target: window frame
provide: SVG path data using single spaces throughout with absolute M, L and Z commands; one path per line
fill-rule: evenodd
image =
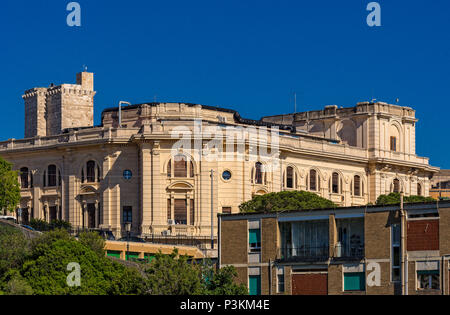
M 123 224 L 130 223 L 132 224 L 133 222 L 133 207 L 131 206 L 123 206 L 122 213 L 122 218 Z
M 259 229 L 248 229 L 248 252 L 251 253 L 261 253 L 261 228 L 257 228 Z M 259 242 L 253 243 L 250 242 L 250 236 L 252 231 L 258 231 L 259 237 L 257 237 L 257 240 L 259 240 Z
M 401 225 L 400 223 L 396 223 L 391 225 L 390 232 L 391 236 L 390 265 L 390 281 L 393 283 L 397 283 L 401 282 L 402 278 L 402 272 L 401 263 L 402 259 L 401 238 Z M 394 253 L 395 250 L 398 250 L 399 254 L 399 263 L 398 265 L 394 265 L 395 256 Z M 395 237 L 394 229 L 398 227 L 398 244 L 394 241 Z M 398 279 L 394 279 L 394 269 L 399 271 L 399 277 Z

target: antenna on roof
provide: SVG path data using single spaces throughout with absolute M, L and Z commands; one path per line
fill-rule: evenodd
M 297 113 L 297 95 L 295 91 L 294 94 L 294 113 Z
M 396 104 L 398 104 L 400 100 L 398 99 L 400 98 L 396 98 Z
M 86 72 L 88 71 L 88 67 L 85 65 L 83 65 L 83 71 Z

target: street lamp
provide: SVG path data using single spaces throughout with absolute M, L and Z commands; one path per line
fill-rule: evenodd
M 125 229 L 127 233 L 127 246 L 126 255 L 125 259 L 128 260 L 129 250 L 130 235 L 131 231 L 131 222 L 126 222 L 125 225 Z
M 123 101 L 120 101 L 119 104 L 119 128 L 123 127 L 122 126 L 122 104 L 131 105 L 131 103 Z

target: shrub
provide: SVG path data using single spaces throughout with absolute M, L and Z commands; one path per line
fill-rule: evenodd
M 245 213 L 254 212 L 274 212 L 279 211 L 302 210 L 333 208 L 337 206 L 331 201 L 321 197 L 314 193 L 303 191 L 282 191 L 284 192 L 272 193 L 260 196 L 256 196 L 251 200 L 240 205 L 240 210 Z
M 377 198 L 376 205 L 391 205 L 400 204 L 401 202 L 401 198 L 400 193 L 391 193 L 388 195 L 381 195 Z M 431 202 L 436 201 L 434 198 L 421 196 L 411 195 L 413 196 L 405 196 L 404 199 L 404 203 L 412 203 Z

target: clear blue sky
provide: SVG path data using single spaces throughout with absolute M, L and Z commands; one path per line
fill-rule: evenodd
M 258 119 L 262 116 L 293 112 L 292 92 L 297 91 L 299 110 L 321 109 L 325 105 L 351 106 L 373 98 L 392 103 L 398 97 L 401 105 L 413 106 L 420 121 L 417 126 L 417 154 L 431 158 L 432 165 L 450 169 L 449 148 L 446 142 L 449 129 L 450 105 L 449 87 L 450 83 L 450 1 L 443 0 L 378 1 L 382 9 L 382 28 L 369 28 L 366 23 L 368 0 L 341 1 L 331 0 L 318 1 L 214 0 L 165 1 L 137 0 L 80 0 L 82 11 L 82 28 L 66 26 L 66 5 L 71 1 L 57 0 L 22 1 L 2 0 L 0 6 L 0 16 L 2 73 L 0 80 L 2 114 L 0 118 L 0 139 L 23 138 L 24 111 L 21 96 L 27 88 L 75 82 L 75 75 L 85 63 L 96 75 L 95 117 L 98 124 L 103 108 L 115 106 L 120 99 L 136 103 L 156 101 L 183 101 L 236 109 L 245 117 Z

